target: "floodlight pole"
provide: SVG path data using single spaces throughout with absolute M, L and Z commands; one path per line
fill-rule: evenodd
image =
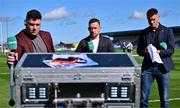
M 1 39 L 1 43 L 2 47 L 1 45 L 2 49 L 1 49 L 4 54 L 3 49 L 3 36 L 2 32 L 3 30 L 2 29 L 3 25 L 1 21 L 1 28 L 0 33 Z
M 7 16 L 3 17 L 0 17 L 1 27 L 0 33 L 1 31 L 0 35 L 2 36 L 0 37 L 2 41 L 1 42 L 2 46 L 2 50 L 3 54 L 5 51 L 6 43 L 8 35 L 8 25 L 9 17 Z M 5 33 L 5 37 L 3 36 L 3 32 L 4 28 L 3 30 L 3 25 L 4 23 L 6 27 L 5 30 L 6 30 Z
M 8 46 L 5 44 L 7 42 L 8 34 L 8 17 L 6 15 L 5 19 L 6 25 L 6 38 L 5 36 L 6 41 L 4 43 L 6 46 L 4 46 L 4 47 Z M 4 48 L 4 50 L 5 50 L 5 49 Z

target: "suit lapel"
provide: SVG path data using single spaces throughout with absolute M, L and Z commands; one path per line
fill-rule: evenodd
M 162 28 L 159 32 L 158 41 L 158 43 L 162 43 L 160 42 L 164 41 L 164 30 Z
M 97 51 L 98 52 L 102 49 L 103 45 L 103 41 L 101 36 L 99 36 L 99 41 Z
M 33 52 L 34 51 L 33 47 L 33 43 L 32 43 L 31 39 L 28 38 L 28 35 L 25 30 L 24 32 L 23 30 L 22 35 L 23 35 L 25 44 L 28 44 L 24 46 L 27 48 L 24 48 L 28 51 L 26 52 Z
M 45 45 L 47 49 L 47 52 L 51 52 L 52 50 L 51 51 L 51 46 L 49 41 L 50 39 L 49 38 L 50 36 L 46 33 L 44 33 L 40 31 L 40 33 L 39 34 Z

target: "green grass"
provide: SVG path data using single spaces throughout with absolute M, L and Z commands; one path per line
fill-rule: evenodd
M 0 87 L 0 108 L 14 108 L 16 107 L 11 107 L 8 105 L 9 97 L 9 72 L 8 67 L 6 63 L 6 61 L 7 55 L 3 54 L 0 54 Z M 180 98 L 180 72 L 179 74 L 180 68 L 180 49 L 176 49 L 176 50 L 173 56 L 173 60 L 175 64 L 176 69 L 170 72 L 170 99 L 179 98 Z M 150 101 L 151 100 L 159 100 L 159 98 L 157 86 L 156 82 L 155 82 L 151 91 Z M 179 108 L 180 106 L 180 100 L 174 100 L 170 101 L 170 108 Z M 159 102 L 151 102 L 149 107 L 152 108 L 159 108 Z M 135 56 L 135 58 L 140 65 L 141 63 L 143 58 L 138 56 Z M 134 52 L 133 50 L 133 54 L 136 54 L 135 50 Z
M 9 99 L 9 85 L 10 87 L 9 80 L 9 73 L 7 63 L 6 64 L 7 59 L 7 55 L 3 54 L 0 54 L 0 86 L 1 84 L 0 89 L 0 108 L 9 107 L 8 103 Z

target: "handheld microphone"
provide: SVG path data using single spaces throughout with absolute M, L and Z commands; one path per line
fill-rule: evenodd
M 93 51 L 94 47 L 93 43 L 94 42 L 90 41 L 89 40 L 88 45 L 89 50 Z
M 13 93 L 14 81 L 14 75 L 13 77 L 14 73 L 13 75 L 14 71 L 13 73 L 14 69 L 14 64 L 11 64 L 10 67 L 10 97 L 9 104 L 10 106 L 14 106 L 15 104 Z M 12 37 L 8 37 L 7 41 L 8 47 L 11 51 L 13 51 L 17 49 L 17 41 L 15 36 L 10 36 Z
M 160 45 L 163 49 L 167 49 L 167 44 L 165 42 L 161 42 Z

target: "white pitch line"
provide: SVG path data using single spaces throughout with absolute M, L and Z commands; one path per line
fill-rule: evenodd
M 0 73 L 0 76 L 2 74 L 3 75 L 10 74 L 8 73 Z
M 180 100 L 180 98 L 173 98 L 171 99 L 168 100 L 171 101 Z M 160 102 L 160 100 L 152 100 L 148 101 L 152 103 L 153 102 Z
M 138 55 L 131 55 L 134 56 L 140 56 Z

